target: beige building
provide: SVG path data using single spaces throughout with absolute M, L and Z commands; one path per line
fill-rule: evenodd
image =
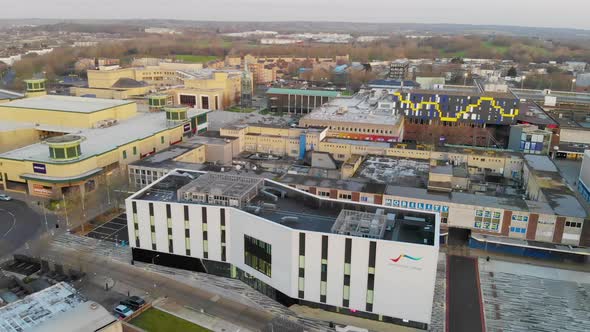
M 174 86 L 181 84 L 178 71 L 198 71 L 203 68 L 202 64 L 165 62 L 160 61 L 155 65 L 148 65 L 139 67 L 123 68 L 110 68 L 87 70 L 88 82 L 88 87 L 77 87 L 71 88 L 71 94 L 76 96 L 93 95 L 99 98 L 122 99 L 128 99 L 133 97 L 146 95 L 153 89 Z M 146 63 L 152 63 L 146 60 Z
M 269 83 L 273 82 L 277 80 L 277 67 L 271 65 L 269 66 L 262 63 L 248 63 L 248 70 L 252 73 L 254 84 L 260 85 Z
M 369 95 L 356 95 L 350 98 L 343 97 L 334 99 L 328 103 L 324 104 L 305 116 L 299 121 L 299 125 L 303 127 L 326 127 L 329 129 L 328 136 L 330 137 L 365 141 L 388 142 L 401 142 L 403 139 L 404 118 L 400 115 L 394 114 L 393 109 L 393 104 L 384 97 Z
M 202 109 L 217 110 L 229 108 L 239 103 L 241 99 L 242 87 L 242 79 L 243 71 L 239 70 L 220 70 L 204 69 L 197 72 L 178 72 L 179 77 L 182 87 L 174 88 L 166 92 L 173 95 L 175 103 Z

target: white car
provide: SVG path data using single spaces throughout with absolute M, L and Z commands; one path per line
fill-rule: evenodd
M 0 201 L 11 201 L 12 199 L 13 198 L 9 196 L 4 194 L 0 194 Z
M 135 312 L 128 307 L 124 305 L 117 305 L 119 306 L 115 307 L 114 311 L 118 316 L 122 318 L 126 318 L 130 316 Z

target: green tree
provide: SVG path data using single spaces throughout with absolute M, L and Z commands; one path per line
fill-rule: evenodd
M 517 75 L 517 71 L 515 67 L 512 67 L 508 70 L 507 75 L 507 76 L 512 77 L 516 77 Z

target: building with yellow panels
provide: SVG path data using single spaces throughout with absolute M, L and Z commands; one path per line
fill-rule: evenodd
M 159 62 L 158 65 L 126 68 L 87 70 L 88 82 L 88 86 L 84 87 L 73 87 L 70 93 L 76 96 L 92 95 L 99 98 L 122 99 L 127 99 L 138 96 L 142 96 L 157 88 L 175 86 L 181 83 L 178 76 L 178 71 L 197 71 L 202 69 L 202 64 Z
M 0 104 L 0 119 L 8 121 L 36 123 L 42 126 L 55 126 L 85 128 L 100 127 L 104 122 L 113 121 L 119 121 L 127 119 L 136 115 L 137 109 L 135 103 L 130 101 L 90 98 L 75 97 L 52 95 L 45 95 L 45 96 L 26 98 Z
M 190 72 L 186 71 L 179 71 L 178 74 L 181 81 L 182 87 L 174 88 L 166 92 L 173 95 L 175 103 L 202 109 L 216 110 L 229 108 L 239 103 L 241 99 L 242 89 L 242 77 L 244 73 L 240 70 L 222 70 L 202 69 L 204 70 Z
M 70 93 L 75 96 L 93 96 L 98 98 L 117 99 L 126 99 L 147 94 L 154 88 L 153 85 L 143 80 L 138 80 L 136 74 L 136 68 L 116 68 L 118 69 L 90 70 L 87 71 L 88 81 L 88 85 L 84 87 L 72 87 Z
M 127 99 L 135 97 L 148 95 L 151 91 L 159 89 L 161 93 L 171 95 L 174 103 L 203 109 L 216 110 L 232 107 L 240 102 L 242 93 L 242 78 L 243 74 L 242 70 L 203 69 L 201 64 L 193 64 L 161 62 L 156 66 L 151 66 L 113 69 L 109 70 L 88 70 L 88 87 L 72 87 L 71 94 L 78 96 L 91 96 L 100 98 L 117 99 Z
M 238 144 L 240 151 L 256 152 L 302 158 L 306 151 L 312 150 L 319 145 L 322 140 L 326 137 L 328 131 L 324 128 L 290 128 L 266 126 L 256 126 L 240 125 L 220 129 L 220 135 L 223 137 L 229 137 L 238 138 L 239 142 Z
M 19 100 L 0 105 L 0 149 L 5 152 L 0 153 L 0 188 L 5 190 L 26 193 L 36 196 L 59 198 L 63 193 L 76 195 L 91 192 L 108 182 L 107 175 L 119 170 L 125 170 L 127 164 L 169 147 L 196 133 L 199 127 L 206 129 L 206 111 L 175 107 L 165 112 L 139 113 L 134 102 L 88 98 L 57 96 L 46 96 Z M 7 131 L 11 135 L 1 135 Z

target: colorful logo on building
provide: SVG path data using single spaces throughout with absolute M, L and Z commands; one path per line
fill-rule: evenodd
M 398 262 L 403 258 L 405 258 L 414 261 L 418 261 L 422 259 L 422 257 L 414 257 L 409 255 L 403 254 L 401 255 L 400 255 L 396 258 L 390 258 L 390 259 L 393 263 L 397 263 Z

